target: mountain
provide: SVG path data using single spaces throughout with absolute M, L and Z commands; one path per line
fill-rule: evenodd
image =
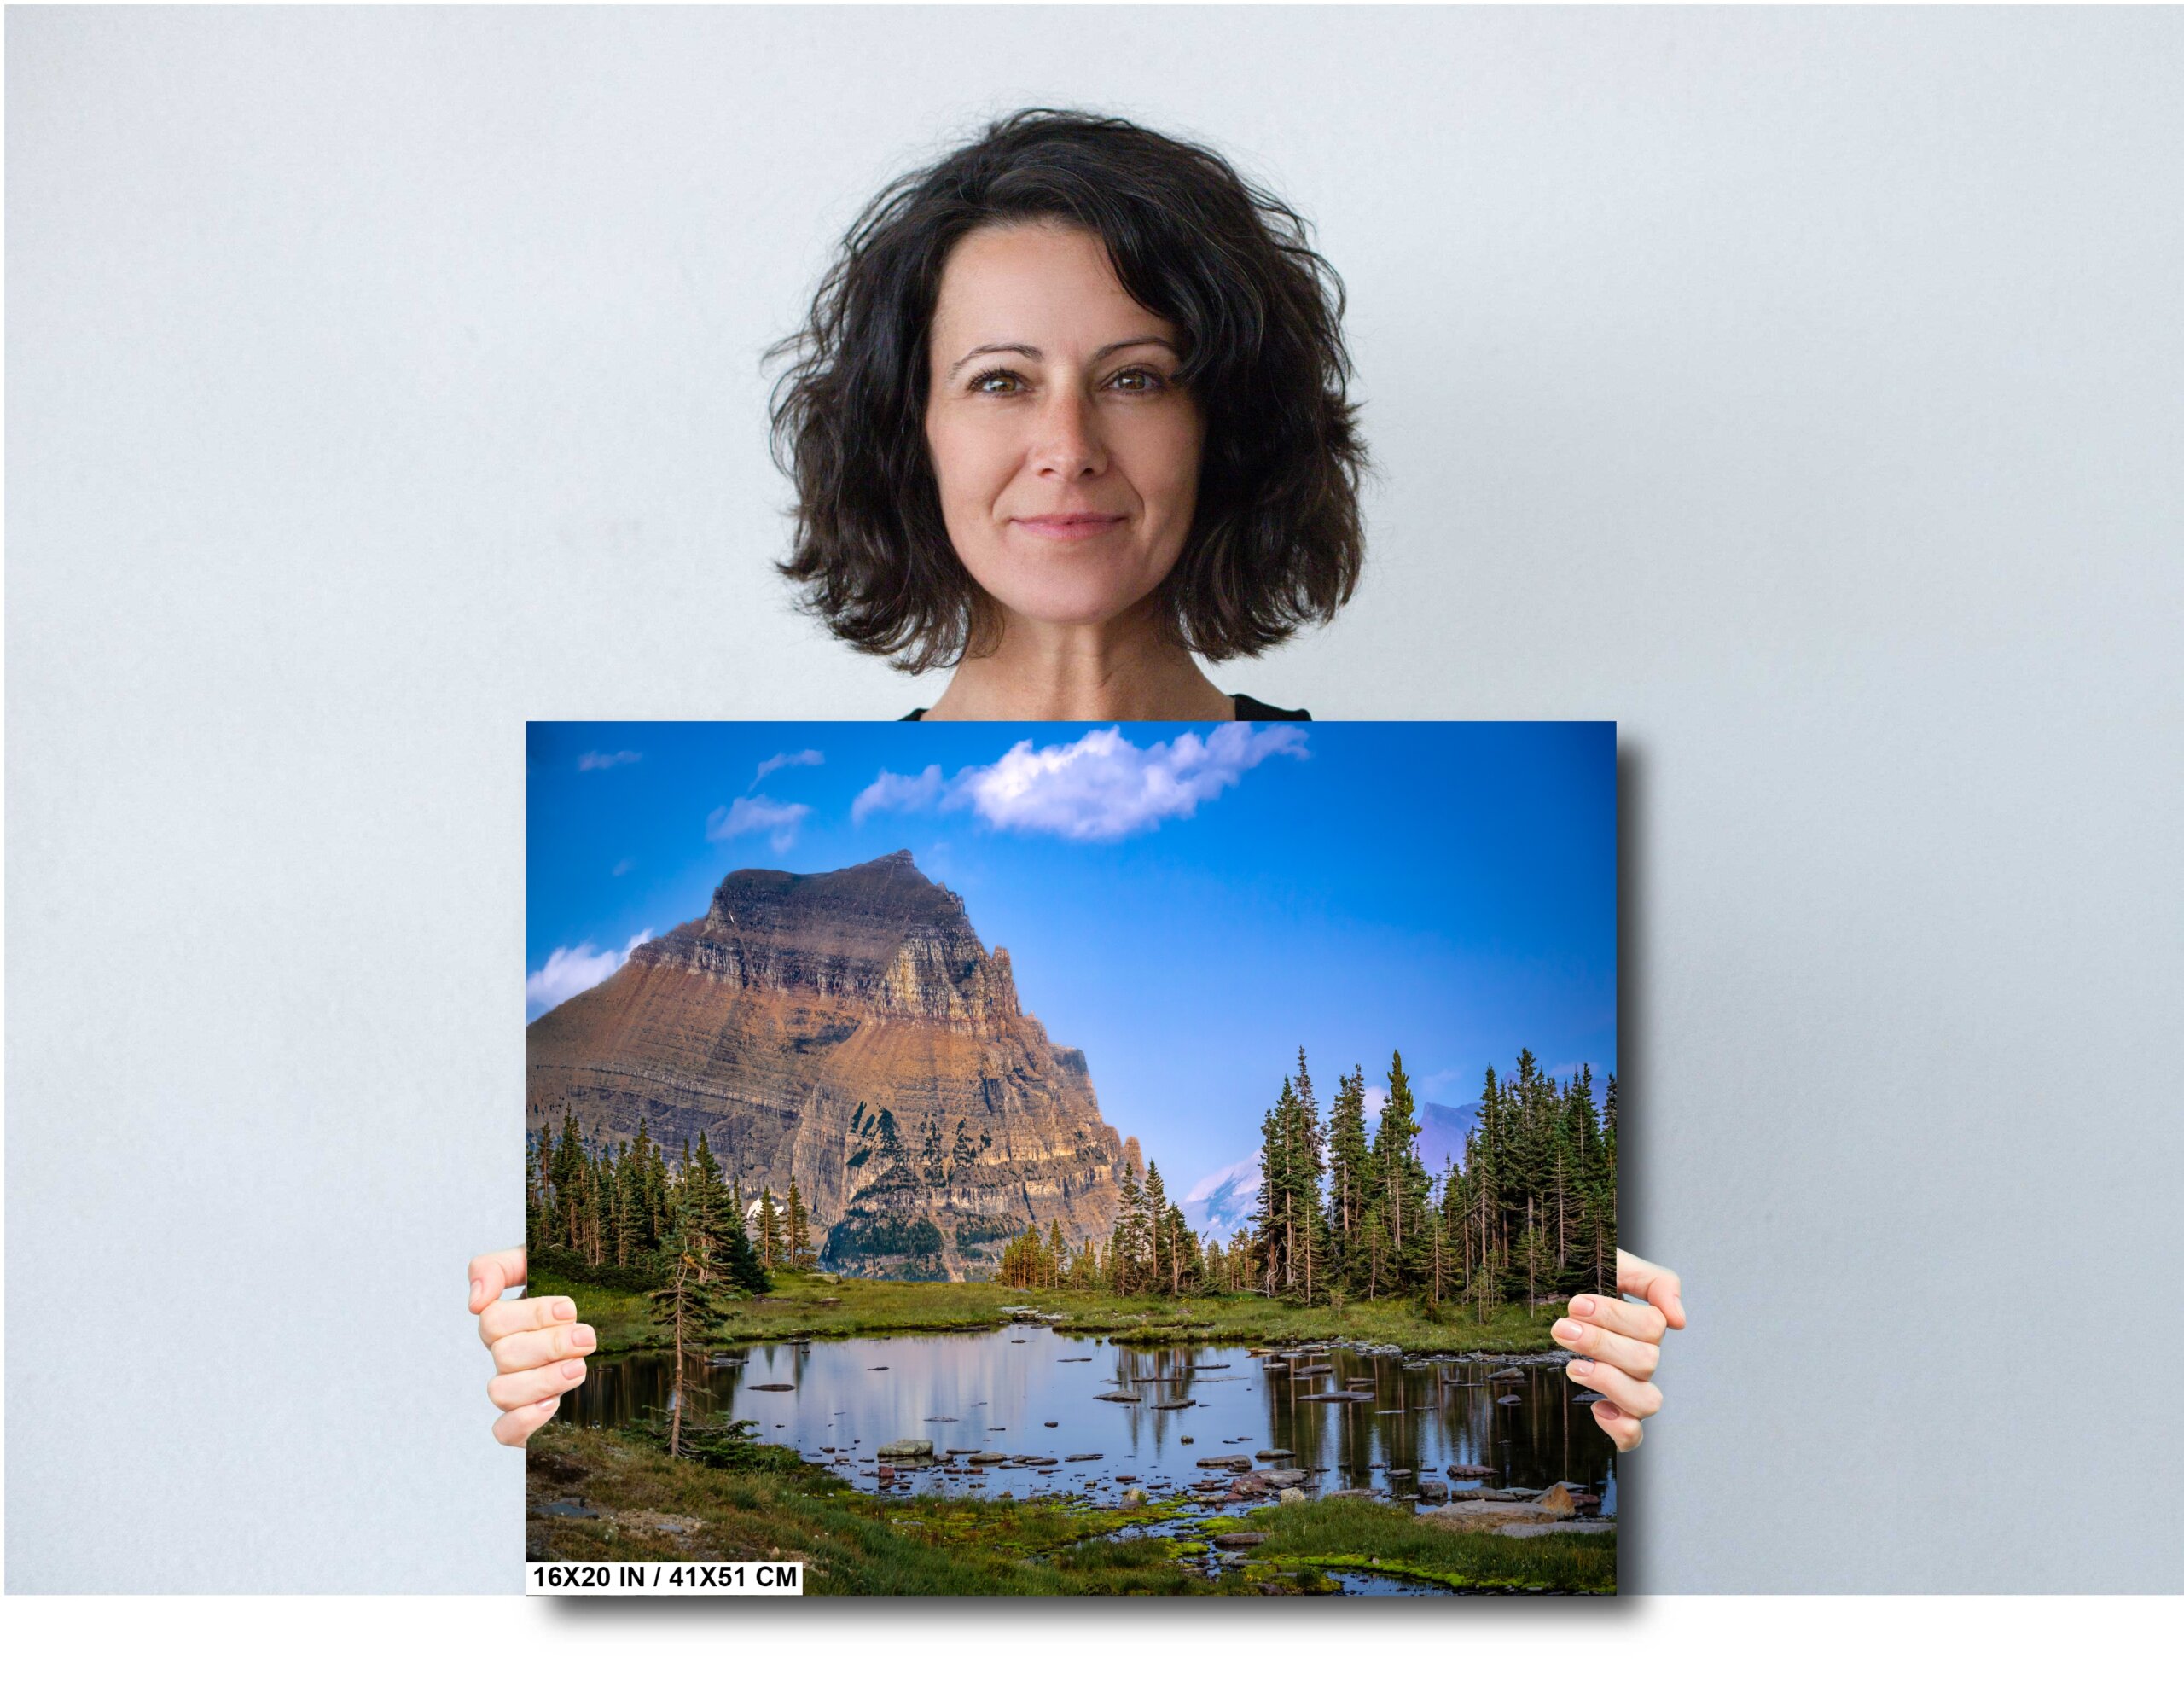
M 1478 1108 L 1475 1102 L 1457 1108 L 1434 1102 L 1421 1102 L 1414 1110 L 1420 1131 L 1414 1144 L 1417 1155 L 1426 1169 L 1438 1179 L 1441 1176 L 1445 1163 L 1451 1161 L 1461 1170 L 1465 1140 L 1477 1120 Z
M 704 916 L 633 948 L 620 969 L 528 1025 L 528 1072 L 533 1125 L 557 1122 L 566 1109 L 595 1137 L 619 1143 L 643 1124 L 675 1155 L 694 1147 L 700 1132 L 748 1197 L 769 1187 L 781 1199 L 793 1178 L 827 1239 L 823 1263 L 857 1273 L 956 1279 L 990 1269 L 1009 1236 L 1057 1220 L 1072 1242 L 1112 1230 L 1121 1161 L 1136 1152 L 1102 1119 L 1083 1053 L 1055 1044 L 1019 1003 L 1008 951 L 980 944 L 959 895 L 926 877 L 904 851 L 835 871 L 808 875 L 743 868 L 722 880 Z
M 1181 1204 L 1187 1219 L 1197 1232 L 1212 1234 L 1224 1243 L 1238 1228 L 1247 1226 L 1249 1217 L 1258 1204 L 1261 1181 L 1258 1155 L 1255 1152 L 1245 1160 L 1205 1176 L 1189 1190 Z

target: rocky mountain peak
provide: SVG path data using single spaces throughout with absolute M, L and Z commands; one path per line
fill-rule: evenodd
M 805 875 L 758 867 L 733 870 L 716 888 L 705 916 L 636 948 L 631 962 L 675 965 L 741 986 L 852 1001 L 885 1013 L 978 1021 L 1021 1015 L 1005 950 L 990 956 L 975 934 L 960 895 L 925 876 L 905 849 L 838 870 Z
M 1142 1155 L 1102 1120 L 1084 1052 L 1055 1044 L 1019 1004 L 1008 951 L 982 945 L 958 895 L 926 877 L 906 850 L 819 875 L 746 867 L 722 879 L 703 916 L 635 948 L 621 969 L 527 1027 L 531 1094 L 551 1116 L 572 1111 L 590 1134 L 625 1141 L 641 1124 L 673 1156 L 689 1156 L 700 1134 L 746 1193 L 786 1194 L 792 1181 L 826 1235 L 827 1262 L 857 1274 L 990 1275 L 1004 1244 L 1027 1226 L 1060 1223 L 1068 1240 L 1102 1236 L 1112 1227 L 1121 1161 L 1143 1170 Z

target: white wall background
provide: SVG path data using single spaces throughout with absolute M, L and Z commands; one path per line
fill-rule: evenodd
M 529 717 L 891 716 L 938 694 L 800 627 L 770 578 L 787 491 L 765 459 L 760 348 L 792 325 L 834 238 L 873 188 L 985 116 L 1033 100 L 1112 109 L 1210 140 L 1300 206 L 1346 281 L 1376 483 L 1368 582 L 1337 625 L 1222 681 L 1326 717 L 1614 717 L 1625 745 L 1627 1245 L 1685 1272 L 1694 1327 L 1669 1349 L 1666 1411 L 1625 1470 L 1629 1590 L 2173 1589 L 2184 1582 L 2174 1296 L 2184 964 L 2178 652 L 2184 648 L 2184 21 L 2175 10 L 1295 9 L 10 10 L 7 18 L 8 1584 L 15 1590 L 511 1590 L 519 1580 L 520 1457 L 489 1441 L 485 1360 L 462 1306 L 466 1257 L 520 1236 L 522 723 Z

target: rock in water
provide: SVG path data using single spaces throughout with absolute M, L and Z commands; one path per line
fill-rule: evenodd
M 1563 1483 L 1558 1482 L 1531 1501 L 1534 1506 L 1558 1518 L 1574 1516 L 1577 1511 L 1577 1504 L 1569 1489 Z
M 1285 1505 L 1303 1504 L 1306 1502 L 1307 1496 L 1300 1487 L 1291 1486 L 1281 1489 L 1277 1497 L 1279 1504 Z
M 1123 1160 L 1141 1170 L 1141 1155 L 1103 1120 L 1083 1053 L 1055 1045 L 1019 1004 L 1008 951 L 980 943 L 960 896 L 926 877 L 903 852 L 821 875 L 739 869 L 720 881 L 705 915 L 636 946 L 613 975 L 541 1015 L 526 1030 L 530 1092 L 612 1144 L 627 1143 L 641 1120 L 673 1155 L 694 1148 L 699 1132 L 745 1192 L 785 1194 L 793 1178 L 826 1239 L 826 1267 L 872 1274 L 989 1271 L 1008 1236 L 1057 1221 L 1072 1240 L 1111 1231 Z M 957 1231 L 962 1219 L 991 1219 L 997 1233 L 965 1247 Z
M 882 1458 L 900 1458 L 932 1457 L 934 1451 L 932 1440 L 921 1439 L 903 1439 L 884 1444 L 878 1448 L 876 1456 Z
M 1416 1484 L 1417 1495 L 1422 1502 L 1431 1504 L 1444 1503 L 1449 1498 L 1449 1490 L 1447 1483 L 1434 1478 L 1420 1478 Z

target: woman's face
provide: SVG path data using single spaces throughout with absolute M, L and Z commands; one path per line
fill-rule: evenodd
M 1150 312 L 1124 292 L 1096 235 L 1070 226 L 1041 224 L 979 229 L 959 241 L 944 268 L 931 331 L 926 433 L 949 538 L 973 579 L 994 599 L 1021 618 L 1066 625 L 1103 623 L 1151 593 L 1172 569 L 1191 528 L 1204 429 L 1196 400 L 1173 381 L 1183 351 L 1177 326 Z

